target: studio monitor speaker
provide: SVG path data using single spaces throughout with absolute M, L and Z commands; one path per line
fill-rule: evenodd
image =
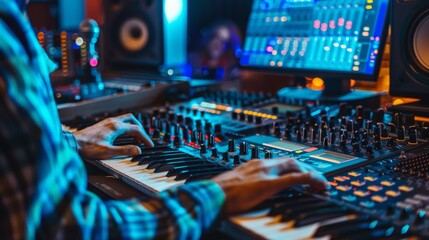
M 104 16 L 105 20 L 103 28 L 102 43 L 102 58 L 104 67 L 111 68 L 130 68 L 134 67 L 145 68 L 154 68 L 165 65 L 179 65 L 186 62 L 186 34 L 187 4 L 186 0 L 103 0 Z
M 391 7 L 392 11 L 391 20 L 391 41 L 390 64 L 390 91 L 391 95 L 396 96 L 420 98 L 425 101 L 429 100 L 429 0 L 393 0 Z

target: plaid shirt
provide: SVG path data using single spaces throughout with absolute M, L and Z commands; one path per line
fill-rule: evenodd
M 204 181 L 186 185 L 160 193 L 159 198 L 147 200 L 104 201 L 86 190 L 87 178 L 83 163 L 72 145 L 76 142 L 71 134 L 62 134 L 61 127 L 48 76 L 51 69 L 50 63 L 40 46 L 28 21 L 20 11 L 13 0 L 0 0 L 0 188 L 0 235 L 2 239 L 66 238 L 75 239 L 105 239 L 110 238 L 139 239 L 152 238 L 197 239 L 213 222 L 219 214 L 224 201 L 224 194 L 218 185 L 210 181 Z

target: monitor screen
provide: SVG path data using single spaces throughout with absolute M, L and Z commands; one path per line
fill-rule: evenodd
M 389 0 L 254 0 L 245 37 L 243 53 L 240 62 L 240 66 L 263 70 L 278 71 L 298 76 L 334 77 L 351 79 L 376 80 L 383 52 L 387 29 L 387 17 Z

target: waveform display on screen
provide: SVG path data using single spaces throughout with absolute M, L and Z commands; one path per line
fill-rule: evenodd
M 373 74 L 380 51 L 380 43 L 386 21 L 386 16 L 388 9 L 388 0 L 272 0 L 255 0 L 253 6 L 248 25 L 242 57 L 240 61 L 242 66 L 311 70 L 351 72 L 366 74 Z

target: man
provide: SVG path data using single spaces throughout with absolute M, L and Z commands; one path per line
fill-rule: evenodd
M 80 156 L 90 159 L 107 158 L 119 155 L 135 155 L 140 153 L 140 149 L 135 146 L 116 147 L 111 144 L 117 136 L 123 134 L 132 136 L 149 147 L 153 145 L 138 121 L 130 114 L 105 120 L 87 129 L 71 134 L 62 132 L 47 73 L 52 69 L 43 51 L 38 44 L 30 25 L 22 13 L 26 5 L 23 0 L 0 0 L 0 107 L 0 236 L 5 239 L 64 238 L 78 239 L 101 238 L 161 238 L 198 239 L 220 215 L 228 215 L 249 209 L 275 193 L 296 184 L 308 184 L 318 190 L 327 189 L 326 181 L 322 175 L 291 159 L 254 160 L 210 181 L 202 181 L 189 184 L 160 193 L 159 197 L 147 200 L 104 201 L 86 190 L 86 173 Z

